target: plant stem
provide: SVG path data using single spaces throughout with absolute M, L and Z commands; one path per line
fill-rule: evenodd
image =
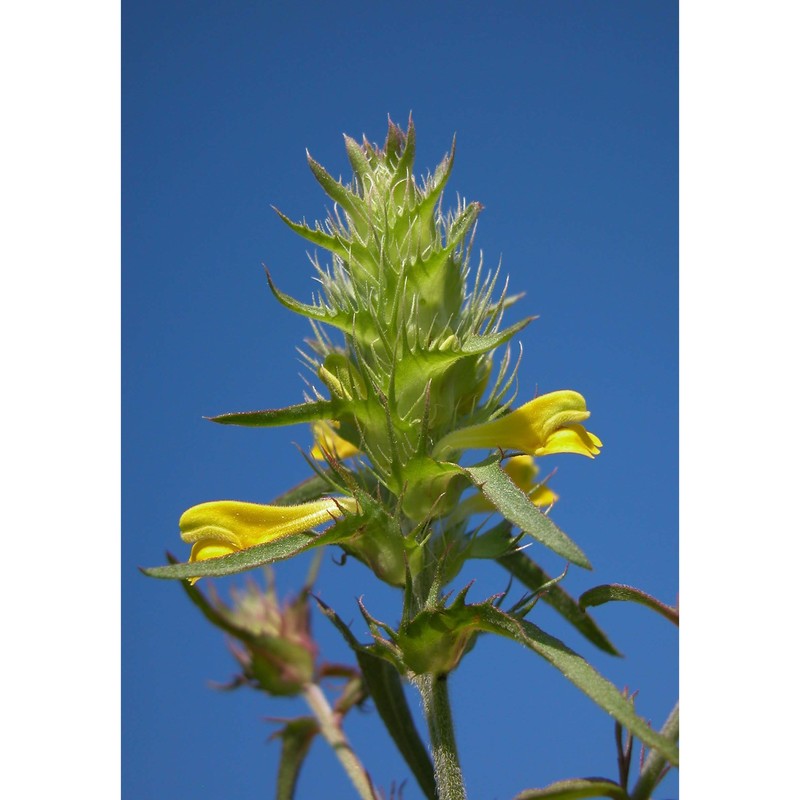
M 664 775 L 664 769 L 667 764 L 667 759 L 656 750 L 651 750 L 646 759 L 637 782 L 630 796 L 631 800 L 649 800 L 653 791 Z M 661 730 L 662 734 L 673 741 L 677 742 L 679 734 L 679 707 L 677 702 Z
M 320 687 L 316 684 L 309 684 L 304 690 L 303 694 L 319 724 L 321 733 L 333 750 L 353 784 L 362 800 L 379 800 L 368 774 L 351 747 L 340 725 L 339 715 L 332 709 Z
M 421 675 L 415 681 L 422 697 L 424 710 L 429 728 L 437 789 L 439 800 L 466 800 L 466 793 L 456 747 L 455 737 L 448 691 L 447 676 Z

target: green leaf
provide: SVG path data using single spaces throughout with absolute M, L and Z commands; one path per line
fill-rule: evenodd
M 394 666 L 373 654 L 357 641 L 350 630 L 332 609 L 318 599 L 321 610 L 333 622 L 355 654 L 367 688 L 384 723 L 398 749 L 414 775 L 427 800 L 437 800 L 436 784 L 432 765 L 427 749 L 419 735 L 407 702 L 400 677 Z
M 151 577 L 166 579 L 182 579 L 198 577 L 216 577 L 239 573 L 294 556 L 314 543 L 319 537 L 309 533 L 296 533 L 225 556 L 192 563 L 180 563 L 149 568 L 140 568 L 143 573 Z
M 580 605 L 584 607 L 598 606 L 608 602 L 617 601 L 630 601 L 640 603 L 662 615 L 677 626 L 679 625 L 679 614 L 677 609 L 669 606 L 637 588 L 621 584 L 608 584 L 595 587 L 583 593 L 579 599 Z
M 678 764 L 678 751 L 674 742 L 651 728 L 649 724 L 635 713 L 631 699 L 623 696 L 612 683 L 602 676 L 580 656 L 555 637 L 549 635 L 529 621 L 510 616 L 489 604 L 482 604 L 474 608 L 481 622 L 480 629 L 503 635 L 529 647 L 558 669 L 566 678 L 643 742 L 661 753 L 674 765 Z
M 485 496 L 509 522 L 572 563 L 588 569 L 592 568 L 588 559 L 581 549 L 547 516 L 541 512 L 501 468 L 497 459 L 471 467 L 461 467 L 463 471 Z
M 276 800 L 293 800 L 299 774 L 314 738 L 318 731 L 318 726 L 315 720 L 309 717 L 301 717 L 288 722 L 275 736 L 281 738 L 282 742 L 281 755 L 277 780 Z
M 614 656 L 621 655 L 592 618 L 571 595 L 559 585 L 555 585 L 542 597 L 542 601 L 548 604 L 598 648 Z M 497 557 L 497 562 L 526 587 L 534 591 L 550 580 L 550 576 L 543 570 L 524 552 L 518 551 Z M 512 541 L 509 535 L 508 542 Z
M 331 401 L 321 400 L 299 404 L 279 409 L 270 409 L 259 411 L 229 413 L 207 418 L 211 421 L 221 424 L 251 427 L 268 427 L 288 425 L 330 419 L 336 416 L 336 405 Z
M 606 797 L 615 800 L 629 800 L 627 793 L 620 785 L 604 778 L 576 778 L 555 782 L 541 789 L 529 789 L 515 796 L 514 800 L 581 800 L 585 798 L 591 798 Z

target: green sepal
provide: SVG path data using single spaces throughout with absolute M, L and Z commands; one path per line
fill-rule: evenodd
M 219 424 L 252 427 L 272 427 L 312 422 L 320 420 L 328 420 L 336 417 L 340 405 L 330 400 L 311 401 L 279 409 L 270 409 L 258 411 L 228 413 L 207 418 L 208 420 Z
M 350 630 L 332 609 L 317 598 L 318 603 L 323 613 L 333 622 L 355 654 L 366 686 L 379 714 L 403 758 L 409 766 L 425 796 L 429 800 L 436 800 L 437 796 L 433 767 L 426 747 L 418 733 L 406 699 L 399 673 L 393 664 L 373 654 L 370 649 L 360 644 Z
M 629 800 L 628 794 L 619 784 L 604 778 L 575 778 L 555 782 L 541 789 L 532 789 L 526 790 L 515 796 L 512 800 L 582 800 L 586 798 L 593 798 L 606 797 L 615 800 Z
M 529 621 L 508 615 L 490 604 L 484 603 L 473 607 L 480 630 L 495 633 L 512 639 L 532 649 L 555 667 L 574 685 L 642 741 L 662 754 L 676 767 L 679 760 L 677 748 L 673 741 L 651 728 L 649 724 L 635 713 L 631 699 L 622 695 L 611 682 L 602 676 L 580 656 L 555 637 L 549 635 Z
M 392 586 L 399 587 L 405 585 L 406 571 L 406 563 L 409 549 L 416 546 L 414 542 L 406 540 L 396 519 L 387 515 L 382 505 L 360 495 L 358 499 L 361 506 L 361 514 L 346 521 L 353 523 L 354 532 L 346 538 L 340 538 L 338 542 L 344 551 L 369 567 L 376 577 Z
M 470 557 L 492 558 L 528 589 L 535 592 L 550 580 L 550 576 L 524 552 L 513 548 L 518 539 L 510 537 L 511 526 L 505 521 L 474 540 L 470 550 Z M 554 585 L 541 599 L 549 605 L 586 638 L 601 650 L 611 655 L 622 656 L 593 619 L 573 597 L 559 585 Z M 488 555 L 475 555 L 476 548 L 478 553 L 486 552 Z
M 584 592 L 579 599 L 580 606 L 583 608 L 601 605 L 608 602 L 617 601 L 632 601 L 643 605 L 660 614 L 674 624 L 679 626 L 679 613 L 677 608 L 669 606 L 652 596 L 637 588 L 621 584 L 607 584 L 595 587 Z
M 466 482 L 459 468 L 452 464 L 435 460 L 427 456 L 413 456 L 402 468 L 404 488 L 402 499 L 403 512 L 413 521 L 419 522 L 429 518 L 438 518 L 449 512 L 458 500 Z
M 499 459 L 495 457 L 472 467 L 461 467 L 462 470 L 500 513 L 512 524 L 570 562 L 587 569 L 592 568 L 588 559 L 581 549 L 546 515 L 542 513 L 501 468 L 499 464 Z
M 316 720 L 310 717 L 301 717 L 289 721 L 270 738 L 280 738 L 282 743 L 280 760 L 277 779 L 276 800 L 293 800 L 299 775 L 304 762 L 313 741 L 319 730 Z

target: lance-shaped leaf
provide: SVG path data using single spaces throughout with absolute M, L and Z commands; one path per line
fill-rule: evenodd
M 573 597 L 557 583 L 543 595 L 542 600 L 555 610 L 598 648 L 612 655 L 619 656 L 619 652 L 592 618 Z M 525 586 L 532 591 L 536 591 L 550 580 L 550 576 L 524 552 L 518 551 L 498 556 L 496 561 Z M 509 535 L 506 542 L 513 541 Z
M 384 723 L 399 751 L 411 770 L 428 800 L 436 800 L 437 796 L 433 767 L 427 750 L 417 730 L 406 699 L 399 673 L 390 663 L 374 655 L 356 640 L 351 631 L 331 608 L 317 599 L 323 613 L 333 622 L 355 654 L 367 688 Z
M 166 579 L 185 579 L 207 577 L 217 577 L 239 573 L 289 558 L 303 551 L 318 538 L 310 533 L 296 533 L 227 555 L 202 561 L 176 564 L 147 568 L 140 568 L 143 573 L 151 577 Z
M 301 717 L 290 721 L 271 738 L 280 738 L 282 742 L 281 755 L 277 779 L 276 800 L 293 800 L 297 782 L 301 769 L 314 738 L 319 731 L 318 724 L 312 717 Z
M 515 796 L 513 800 L 582 800 L 586 798 L 593 798 L 606 797 L 615 800 L 629 800 L 627 792 L 618 784 L 605 778 L 575 778 L 555 782 L 541 789 L 534 789 L 526 790 Z
M 635 713 L 632 701 L 621 694 L 611 682 L 606 679 L 581 657 L 562 642 L 546 633 L 529 621 L 508 615 L 487 602 L 473 607 L 481 629 L 510 638 L 532 649 L 559 670 L 566 678 L 643 742 L 659 752 L 673 765 L 678 765 L 678 751 L 674 742 L 651 728 L 649 724 Z
M 269 409 L 260 411 L 228 413 L 207 418 L 211 421 L 221 424 L 251 427 L 271 427 L 326 420 L 337 417 L 337 405 L 332 401 L 320 400 L 312 402 L 303 403 L 279 409 Z
M 643 605 L 660 614 L 677 626 L 679 625 L 679 614 L 677 609 L 669 606 L 652 596 L 637 588 L 621 584 L 608 584 L 595 587 L 583 593 L 578 601 L 583 608 L 601 605 L 608 602 L 617 601 L 632 601 Z
M 497 458 L 472 467 L 462 467 L 463 471 L 490 502 L 509 522 L 547 547 L 574 564 L 588 569 L 592 568 L 588 559 L 581 549 L 547 516 L 536 507 L 526 493 L 521 490 L 501 468 Z

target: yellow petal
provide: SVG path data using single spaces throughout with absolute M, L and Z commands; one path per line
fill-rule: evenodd
M 316 443 L 311 451 L 312 457 L 320 462 L 326 460 L 322 450 L 326 451 L 339 459 L 344 459 L 360 453 L 357 447 L 337 434 L 332 423 L 319 421 L 312 424 L 312 429 Z
M 581 425 L 576 424 L 567 426 L 556 431 L 550 435 L 544 445 L 537 449 L 535 453 L 538 456 L 557 453 L 573 453 L 587 456 L 591 458 L 600 453 L 601 442 L 599 438 L 590 433 Z
M 536 507 L 546 508 L 554 504 L 560 497 L 555 493 L 545 484 L 541 484 L 529 494 L 530 499 Z
M 539 470 L 531 456 L 527 455 L 518 455 L 508 459 L 502 467 L 516 485 L 526 490 L 532 486 L 535 478 Z
M 558 496 L 544 483 L 536 483 L 535 478 L 539 470 L 532 457 L 527 455 L 520 455 L 509 458 L 502 467 L 516 485 L 526 493 L 534 504 L 539 507 L 549 507 L 558 500 Z M 493 512 L 495 508 L 482 493 L 477 493 L 469 498 L 462 504 L 466 510 L 472 513 Z
M 206 539 L 201 539 L 193 544 L 189 561 L 192 562 L 200 561 L 227 555 L 237 552 L 237 548 L 231 545 Z

